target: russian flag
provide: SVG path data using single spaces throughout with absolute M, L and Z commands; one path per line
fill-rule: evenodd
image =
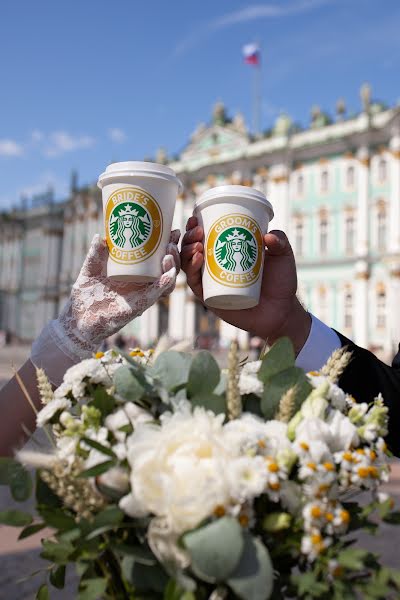
M 242 50 L 245 63 L 253 65 L 260 65 L 260 48 L 258 44 L 254 43 L 250 43 L 243 46 Z

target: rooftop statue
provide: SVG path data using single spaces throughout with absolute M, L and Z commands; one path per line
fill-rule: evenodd
M 274 125 L 273 130 L 273 135 L 278 136 L 287 136 L 290 131 L 293 124 L 292 119 L 285 113 L 281 113 L 277 118 Z

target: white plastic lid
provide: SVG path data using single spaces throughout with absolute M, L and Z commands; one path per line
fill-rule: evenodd
M 139 176 L 142 177 L 155 177 L 165 179 L 177 183 L 180 193 L 183 188 L 181 181 L 178 178 L 173 170 L 169 167 L 161 164 L 143 161 L 126 161 L 124 162 L 118 162 L 110 164 L 106 169 L 105 172 L 100 175 L 97 184 L 100 189 L 106 184 L 119 177 Z
M 194 207 L 197 211 L 200 207 L 204 208 L 205 205 L 215 203 L 216 200 L 226 200 L 234 198 L 244 198 L 251 201 L 261 202 L 265 207 L 269 214 L 269 220 L 272 221 L 274 214 L 273 209 L 271 204 L 263 193 L 251 187 L 239 185 L 224 185 L 220 186 L 214 187 L 204 192 L 196 202 Z

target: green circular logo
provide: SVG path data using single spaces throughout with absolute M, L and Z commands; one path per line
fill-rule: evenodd
M 132 250 L 141 246 L 150 238 L 153 227 L 151 216 L 144 206 L 134 202 L 123 202 L 115 206 L 111 212 L 109 220 L 109 235 L 114 245 L 123 250 Z
M 239 274 L 247 272 L 254 268 L 258 255 L 258 246 L 254 235 L 247 228 L 239 227 L 230 227 L 221 232 L 216 239 L 214 246 L 214 253 L 217 264 L 226 271 Z

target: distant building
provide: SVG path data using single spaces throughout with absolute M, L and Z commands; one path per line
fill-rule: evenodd
M 158 151 L 155 161 L 168 163 L 183 181 L 184 193 L 178 198 L 173 226 L 183 229 L 198 195 L 210 187 L 230 183 L 253 186 L 265 192 L 276 212 L 271 227 L 284 229 L 292 242 L 299 270 L 299 294 L 306 307 L 319 317 L 359 343 L 389 358 L 400 340 L 400 139 L 400 107 L 389 108 L 371 100 L 369 86 L 361 88 L 362 109 L 358 115 L 347 116 L 343 101 L 338 102 L 335 123 L 317 107 L 313 107 L 310 127 L 304 129 L 296 126 L 286 114 L 279 115 L 272 130 L 257 138 L 250 136 L 240 114 L 229 120 L 221 102 L 215 106 L 211 123 L 198 126 L 187 146 L 176 160 L 168 159 L 165 150 Z M 6 329 L 19 339 L 32 340 L 47 319 L 54 317 L 65 300 L 82 263 L 93 234 L 103 230 L 100 191 L 95 187 L 77 190 L 75 179 L 69 197 L 62 203 L 45 202 L 38 206 L 13 211 L 0 216 L 0 329 Z M 182 273 L 173 294 L 153 307 L 126 329 L 145 346 L 152 343 L 165 330 L 175 339 L 197 338 L 200 346 L 225 345 L 238 333 L 234 328 L 218 320 L 197 301 L 187 287 Z M 247 344 L 247 334 L 238 332 L 243 347 Z

